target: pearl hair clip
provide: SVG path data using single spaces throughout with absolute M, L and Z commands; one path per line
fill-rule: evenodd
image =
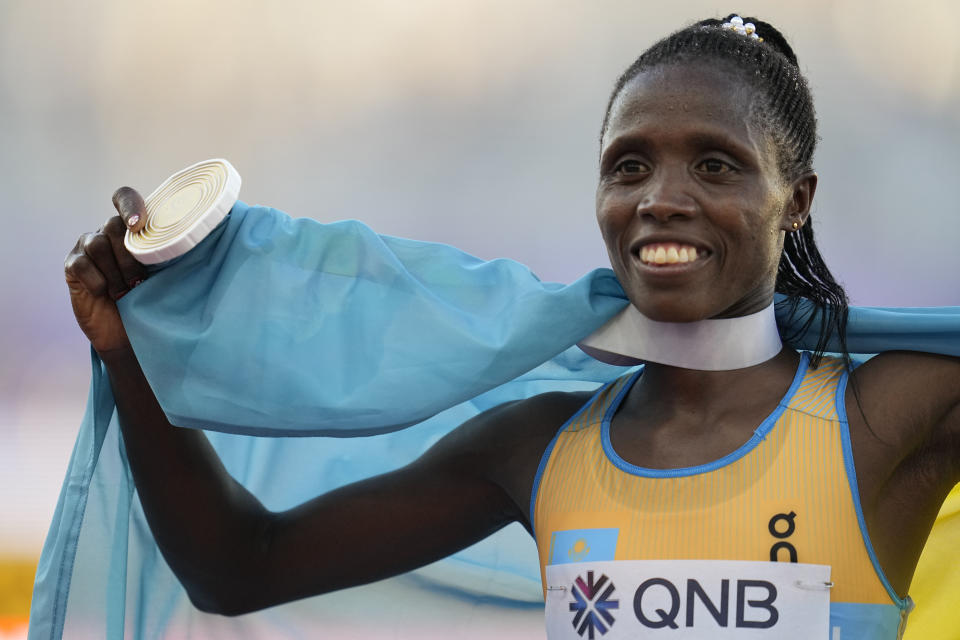
M 729 22 L 724 23 L 721 28 L 725 29 L 732 30 L 741 35 L 747 36 L 758 41 L 763 41 L 763 38 L 759 37 L 756 31 L 756 26 L 752 23 L 744 23 L 742 18 L 740 16 L 734 15 Z

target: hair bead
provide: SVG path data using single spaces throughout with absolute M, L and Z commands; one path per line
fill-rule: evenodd
M 741 35 L 748 36 L 752 39 L 760 41 L 764 40 L 756 33 L 756 27 L 752 22 L 744 23 L 742 17 L 735 15 L 730 18 L 730 21 L 721 25 L 723 29 L 733 31 Z

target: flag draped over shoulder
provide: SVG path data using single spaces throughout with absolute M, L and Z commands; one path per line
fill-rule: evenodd
M 540 282 L 524 265 L 508 260 L 483 261 L 445 245 L 380 236 L 355 220 L 324 225 L 308 219 L 292 219 L 279 211 L 237 203 L 225 221 L 191 253 L 156 268 L 149 279 L 118 302 L 124 324 L 150 385 L 172 425 L 205 429 L 228 470 L 270 509 L 284 510 L 332 488 L 404 465 L 457 425 L 492 406 L 551 390 L 589 390 L 622 374 L 625 370 L 590 359 L 574 346 L 629 303 L 610 269 L 598 269 L 569 285 Z M 29 639 L 92 638 L 444 638 L 455 628 L 459 637 L 542 637 L 542 600 L 536 551 L 526 532 L 517 524 L 443 561 L 390 580 L 230 619 L 196 611 L 160 554 L 146 524 L 125 457 L 108 378 L 95 353 L 88 404 L 38 568 L 31 611 Z M 851 308 L 847 342 L 852 353 L 867 355 L 894 348 L 960 355 L 960 309 Z M 778 318 L 783 335 L 792 335 L 804 320 L 804 313 Z M 792 344 L 811 349 L 820 330 L 816 322 Z

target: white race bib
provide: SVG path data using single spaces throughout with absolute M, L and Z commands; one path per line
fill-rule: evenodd
M 678 640 L 747 640 L 751 639 L 816 640 L 829 638 L 830 594 L 830 566 L 774 562 L 684 560 L 658 561 L 605 561 L 547 565 L 546 626 L 548 640 L 621 640 L 668 638 Z

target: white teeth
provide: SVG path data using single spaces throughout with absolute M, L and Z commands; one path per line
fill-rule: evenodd
M 640 250 L 640 258 L 643 263 L 660 265 L 695 262 L 698 258 L 698 252 L 696 248 L 690 245 L 680 245 L 676 243 L 669 242 L 642 246 Z

